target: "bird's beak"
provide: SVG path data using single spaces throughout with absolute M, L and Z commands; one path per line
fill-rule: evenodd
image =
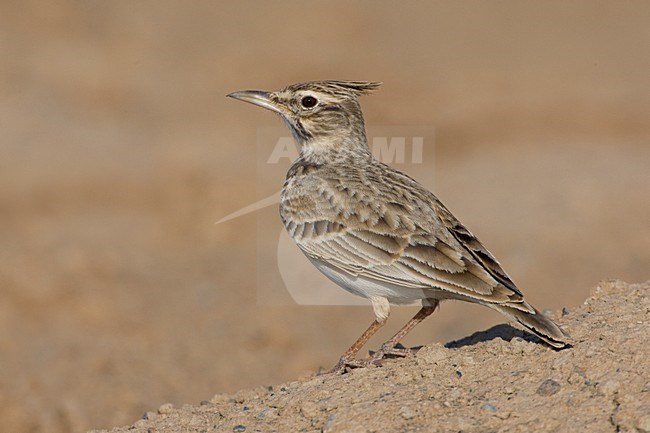
M 277 113 L 282 113 L 279 107 L 271 100 L 269 96 L 271 92 L 262 91 L 254 90 L 246 90 L 244 91 L 239 91 L 228 94 L 227 97 L 229 97 L 246 102 L 262 107 Z

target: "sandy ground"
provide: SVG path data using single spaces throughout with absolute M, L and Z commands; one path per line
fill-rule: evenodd
M 274 206 L 216 226 L 215 221 L 279 189 L 285 173 L 264 163 L 274 149 L 257 140 L 262 129 L 283 126 L 273 115 L 225 98 L 226 93 L 247 88 L 275 89 L 291 82 L 325 78 L 381 80 L 383 89 L 362 101 L 368 128 L 433 128 L 425 137 L 424 162 L 399 167 L 425 184 L 492 250 L 533 305 L 540 309 L 579 305 L 601 278 L 648 281 L 650 257 L 650 122 L 650 4 L 646 1 L 607 2 L 577 1 L 422 2 L 398 9 L 392 2 L 277 2 L 239 2 L 136 0 L 37 1 L 0 1 L 0 430 L 15 433 L 67 433 L 127 424 L 161 403 L 196 403 L 214 394 L 287 381 L 331 365 L 373 318 L 369 307 L 296 305 L 279 279 L 277 238 L 282 228 Z M 503 322 L 502 316 L 478 306 L 450 303 L 404 341 L 408 345 L 450 341 Z M 415 312 L 413 307 L 397 308 L 371 347 L 390 336 Z M 321 278 L 316 281 L 332 293 L 340 291 Z M 293 266 L 302 270 L 307 261 L 298 255 Z
M 387 361 L 380 367 L 356 370 L 341 376 L 326 375 L 254 390 L 243 390 L 231 395 L 220 394 L 196 406 L 185 405 L 178 410 L 168 403 L 147 414 L 132 426 L 112 429 L 111 433 L 198 432 L 381 432 L 386 431 L 421 432 L 641 432 L 650 432 L 650 358 L 646 355 L 650 335 L 650 284 L 627 284 L 620 281 L 606 281 L 598 285 L 583 305 L 554 313 L 553 317 L 575 339 L 573 347 L 559 351 L 548 348 L 536 339 L 507 325 L 500 325 L 443 346 L 439 344 L 428 345 L 407 359 Z

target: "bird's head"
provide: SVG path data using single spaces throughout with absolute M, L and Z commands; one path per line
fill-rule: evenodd
M 302 153 L 318 153 L 358 148 L 368 149 L 363 118 L 358 98 L 377 89 L 381 83 L 357 81 L 330 81 L 316 81 L 294 84 L 277 91 L 267 91 L 249 90 L 234 92 L 226 96 L 263 107 L 280 115 L 287 125 L 300 147 Z

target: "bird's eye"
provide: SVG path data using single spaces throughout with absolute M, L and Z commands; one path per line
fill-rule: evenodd
M 311 96 L 306 96 L 302 98 L 301 103 L 304 108 L 313 108 L 318 103 L 317 99 Z

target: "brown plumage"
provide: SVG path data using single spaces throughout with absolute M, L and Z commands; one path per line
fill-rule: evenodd
M 379 84 L 353 81 L 318 81 L 291 85 L 276 92 L 247 91 L 234 93 L 229 96 L 259 105 L 278 113 L 288 126 L 300 146 L 300 155 L 289 170 L 281 192 L 280 214 L 285 227 L 298 246 L 319 270 L 346 290 L 369 299 L 375 312 L 376 321 L 344 355 L 333 371 L 342 371 L 347 367 L 378 363 L 385 354 L 403 354 L 404 350 L 394 346 L 414 326 L 434 311 L 440 300 L 453 299 L 477 303 L 496 310 L 523 325 L 553 347 L 560 348 L 567 344 L 568 336 L 556 325 L 524 300 L 523 295 L 493 256 L 472 233 L 457 220 L 435 195 L 408 176 L 376 160 L 370 152 L 358 97 L 379 88 Z M 360 362 L 353 359 L 357 351 L 385 321 L 389 314 L 389 304 L 411 303 L 422 300 L 423 308 L 409 323 L 368 360 Z

